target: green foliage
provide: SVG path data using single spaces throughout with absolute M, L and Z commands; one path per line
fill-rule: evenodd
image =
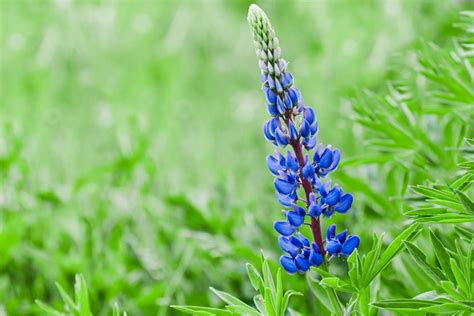
M 394 299 L 382 300 L 372 303 L 374 307 L 398 311 L 413 311 L 435 313 L 445 313 L 467 315 L 474 313 L 474 276 L 472 264 L 474 256 L 474 239 L 467 240 L 463 238 L 455 240 L 455 250 L 446 248 L 433 231 L 430 231 L 430 235 L 432 246 L 436 254 L 437 264 L 429 262 L 426 255 L 422 250 L 412 243 L 407 241 L 404 243 L 414 261 L 425 271 L 435 286 L 435 290 L 419 294 L 412 299 Z
M 388 179 L 379 193 L 365 194 L 370 198 L 380 196 L 392 197 L 393 203 L 384 204 L 395 219 L 401 209 L 409 209 L 402 213 L 417 222 L 442 225 L 455 224 L 455 229 L 443 228 L 443 237 L 430 230 L 428 240 L 421 238 L 417 246 L 412 239 L 398 235 L 399 246 L 407 249 L 408 256 L 402 254 L 399 265 L 392 267 L 392 273 L 407 280 L 399 280 L 382 276 L 381 280 L 385 287 L 390 287 L 388 299 L 380 299 L 386 295 L 378 289 L 374 292 L 372 287 L 357 298 L 364 303 L 358 305 L 363 316 L 377 313 L 376 309 L 383 309 L 403 313 L 411 312 L 459 315 L 469 315 L 474 312 L 472 288 L 474 283 L 472 267 L 473 247 L 472 231 L 474 222 L 472 185 L 474 177 L 472 166 L 472 142 L 474 114 L 474 74 L 473 70 L 474 58 L 473 33 L 474 12 L 461 12 L 460 33 L 447 48 L 441 48 L 433 44 L 422 44 L 417 54 L 417 63 L 413 70 L 389 84 L 389 93 L 384 98 L 368 92 L 356 99 L 354 109 L 359 123 L 363 125 L 370 140 L 367 144 L 379 153 L 354 159 L 346 165 L 374 164 L 379 177 Z M 357 271 L 365 270 L 357 254 L 347 260 L 353 267 L 349 274 L 351 280 L 359 280 Z M 411 286 L 415 291 L 407 291 L 407 286 Z M 445 245 L 449 241 L 454 249 Z M 412 297 L 407 297 L 408 292 L 413 292 Z M 415 195 L 406 190 L 408 186 Z M 348 305 L 355 301 L 353 296 Z M 376 250 L 372 249 L 368 257 Z
M 90 311 L 95 315 L 120 314 L 116 302 L 131 315 L 176 315 L 182 312 L 169 308 L 170 304 L 216 306 L 217 300 L 205 290 L 211 285 L 235 296 L 259 313 L 281 297 L 281 312 L 286 298 L 264 288 L 265 274 L 249 267 L 251 283 L 246 280 L 245 261 L 255 266 L 261 261 L 257 249 L 264 249 L 270 265 L 279 255 L 270 219 L 279 209 L 263 159 L 271 148 L 262 141 L 260 125 L 267 116 L 258 89 L 256 65 L 245 17 L 249 4 L 241 1 L 155 2 L 44 1 L 40 3 L 1 0 L 0 109 L 0 315 L 43 315 L 47 312 L 34 303 L 37 298 L 57 314 L 76 313 L 81 303 L 67 286 L 78 272 L 87 280 Z M 356 192 L 354 210 L 343 224 L 362 237 L 359 255 L 350 258 L 351 274 L 337 261 L 332 262 L 322 284 L 314 273 L 310 279 L 282 274 L 282 287 L 303 293 L 289 302 L 288 314 L 313 315 L 360 311 L 364 301 L 371 313 L 384 313 L 376 304 L 391 299 L 411 300 L 419 294 L 435 289 L 434 281 L 419 266 L 403 243 L 387 253 L 392 243 L 411 219 L 424 225 L 435 213 L 413 216 L 409 212 L 425 207 L 445 208 L 448 217 L 468 214 L 473 167 L 468 143 L 472 144 L 472 87 L 467 60 L 472 43 L 469 35 L 451 27 L 453 21 L 466 30 L 472 23 L 458 18 L 456 12 L 470 6 L 464 1 L 331 1 L 299 2 L 277 1 L 264 5 L 276 26 L 306 102 L 316 108 L 321 130 L 320 141 L 339 145 L 346 165 L 338 171 L 337 180 L 349 192 Z M 431 266 L 445 274 L 454 287 L 438 288 L 440 295 L 451 296 L 455 305 L 464 300 L 453 295 L 459 286 L 451 266 L 451 257 L 465 276 L 455 241 L 466 255 L 473 228 L 466 215 L 462 224 L 436 224 L 436 240 L 431 241 L 426 229 L 415 239 L 404 239 L 422 251 Z M 450 194 L 442 206 L 435 199 L 414 192 L 420 186 Z M 368 283 L 359 263 L 383 269 L 369 283 L 370 292 L 358 286 Z M 361 100 L 361 109 L 350 118 L 350 103 L 342 98 Z M 362 97 L 359 87 L 370 87 L 375 98 Z M 437 44 L 419 44 L 417 39 L 423 37 Z M 379 121 L 395 124 L 375 130 Z M 379 236 L 371 249 L 372 234 Z M 254 286 L 260 290 L 254 302 Z M 278 293 L 276 273 L 272 275 Z M 65 287 L 58 291 L 55 281 Z M 386 90 L 385 78 L 392 82 Z
M 247 271 L 252 287 L 260 293 L 254 297 L 253 301 L 255 308 L 249 305 L 237 298 L 225 292 L 217 290 L 211 287 L 210 290 L 226 304 L 225 309 L 195 306 L 182 306 L 172 305 L 171 307 L 183 312 L 195 315 L 258 315 L 281 316 L 286 315 L 290 297 L 296 295 L 302 295 L 301 293 L 290 290 L 284 292 L 283 288 L 283 284 L 280 267 L 277 271 L 276 275 L 272 274 L 267 258 L 262 254 L 262 261 L 261 273 L 251 264 L 247 262 Z
M 89 303 L 89 296 L 86 283 L 84 277 L 81 275 L 76 275 L 75 278 L 74 292 L 74 296 L 72 298 L 68 293 L 59 283 L 55 283 L 63 303 L 63 309 L 56 309 L 46 304 L 40 300 L 36 300 L 36 303 L 40 308 L 46 315 L 57 316 L 67 315 L 76 316 L 92 316 L 92 314 Z M 113 308 L 113 316 L 119 316 L 120 312 L 119 308 L 116 303 Z M 123 316 L 127 315 L 124 311 Z

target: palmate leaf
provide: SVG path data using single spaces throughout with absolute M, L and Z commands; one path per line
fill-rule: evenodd
M 470 197 L 466 193 L 472 182 L 473 174 L 469 172 L 455 179 L 450 185 L 422 186 L 421 185 L 410 188 L 420 196 L 424 198 L 425 204 L 419 208 L 415 208 L 404 213 L 404 215 L 409 217 L 420 223 L 465 223 L 474 222 L 474 204 Z

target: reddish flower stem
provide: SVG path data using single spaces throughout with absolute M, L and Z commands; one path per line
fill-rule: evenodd
M 324 255 L 325 251 L 322 239 L 321 229 L 320 222 L 319 218 L 311 217 L 311 223 L 310 225 L 314 241 L 315 241 L 322 254 Z M 298 138 L 297 140 L 291 140 L 290 143 L 294 151 L 300 167 L 300 171 L 304 167 L 304 159 L 302 151 L 302 145 Z M 301 177 L 302 181 L 302 185 L 305 191 L 307 208 L 309 207 L 310 200 L 309 196 L 312 191 L 311 183 L 307 180 Z

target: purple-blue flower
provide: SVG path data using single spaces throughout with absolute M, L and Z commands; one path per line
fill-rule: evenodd
M 330 254 L 334 256 L 338 256 L 347 257 L 359 246 L 360 240 L 358 236 L 354 236 L 350 235 L 347 238 L 347 229 L 336 235 L 336 225 L 334 224 L 328 227 L 326 235 L 326 251 Z
M 288 254 L 280 257 L 280 262 L 285 270 L 286 271 L 291 274 L 296 272 L 303 273 L 307 271 L 312 266 L 319 267 L 322 263 L 323 258 L 319 249 L 315 243 L 310 246 L 309 240 L 300 233 L 295 236 L 289 236 L 291 237 L 279 236 L 278 242 L 282 250 Z
M 339 185 L 331 185 L 330 181 L 323 181 L 326 176 L 337 168 L 341 158 L 340 151 L 329 146 L 324 147 L 320 145 L 312 152 L 317 145 L 317 137 L 319 126 L 315 111 L 304 103 L 301 92 L 294 86 L 295 80 L 293 76 L 287 69 L 287 62 L 282 58 L 278 40 L 267 16 L 259 7 L 252 5 L 249 10 L 248 20 L 252 31 L 258 57 L 266 108 L 271 117 L 263 126 L 263 133 L 266 139 L 276 147 L 275 154 L 266 157 L 266 164 L 271 174 L 275 177 L 274 182 L 275 195 L 278 201 L 285 209 L 283 210 L 284 218 L 274 222 L 274 228 L 279 234 L 279 245 L 286 254 L 280 258 L 280 263 L 288 273 L 303 273 L 313 266 L 320 266 L 328 256 L 347 257 L 359 244 L 359 238 L 355 236 L 346 237 L 346 230 L 336 236 L 334 226 L 329 227 L 325 243 L 320 233 L 321 218 L 330 217 L 336 213 L 343 214 L 350 210 L 353 200 L 352 194 L 344 193 Z M 315 241 L 311 243 L 298 231 L 303 227 L 309 227 Z

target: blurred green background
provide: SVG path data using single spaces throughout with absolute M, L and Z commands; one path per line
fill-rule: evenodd
M 252 290 L 245 277 L 245 262 L 258 262 L 260 248 L 275 262 L 280 253 L 272 227 L 273 221 L 279 218 L 279 206 L 273 195 L 272 178 L 265 166 L 265 156 L 274 150 L 262 137 L 261 127 L 267 116 L 261 91 L 256 57 L 246 18 L 249 1 L 59 1 L 1 0 L 0 5 L 1 16 L 0 183 L 0 314 L 25 315 L 40 313 L 33 301 L 37 298 L 57 306 L 61 304 L 54 284 L 55 280 L 70 290 L 74 273 L 82 273 L 88 282 L 95 315 L 106 315 L 115 301 L 132 315 L 166 315 L 175 313 L 167 307 L 171 304 L 213 304 L 217 302 L 206 290 L 210 286 L 227 290 L 245 299 L 252 297 Z M 368 87 L 377 90 L 392 76 L 398 64 L 407 64 L 421 37 L 442 44 L 454 31 L 452 26 L 457 13 L 468 5 L 461 1 L 376 1 L 257 1 L 273 22 L 286 59 L 307 104 L 315 107 L 320 123 L 320 141 L 341 148 L 344 157 L 351 157 L 365 150 L 358 129 L 351 120 L 348 100 L 357 88 Z M 305 291 L 305 279 L 287 276 L 285 281 L 293 288 Z M 364 232 L 367 219 L 361 217 L 351 230 L 369 237 L 373 232 Z

